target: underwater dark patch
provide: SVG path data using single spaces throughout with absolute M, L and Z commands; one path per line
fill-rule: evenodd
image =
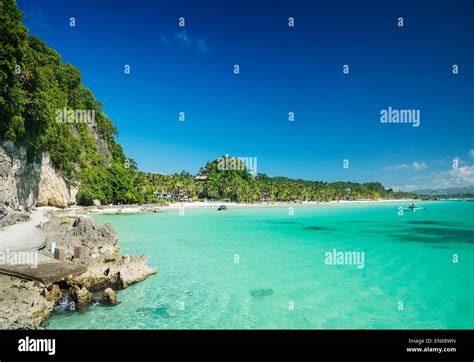
M 308 226 L 310 227 L 305 227 L 304 230 L 311 231 L 329 231 L 333 230 L 333 229 L 325 227 L 315 226 Z
M 136 312 L 143 315 L 152 315 L 155 317 L 163 317 L 167 318 L 170 317 L 169 309 L 170 311 L 170 305 L 166 304 L 163 304 L 156 308 L 150 307 L 143 307 L 136 309 Z
M 269 288 L 260 288 L 262 289 L 258 289 L 250 290 L 250 294 L 252 297 L 256 297 L 258 298 L 270 296 L 274 293 L 273 289 Z
M 435 221 L 408 221 L 407 224 L 422 225 L 432 225 L 449 226 L 453 226 L 460 225 L 460 223 L 456 222 L 445 222 L 439 221 L 441 222 Z
M 394 237 L 401 240 L 418 242 L 429 243 L 451 243 L 455 242 L 466 243 L 474 243 L 474 231 L 470 230 L 460 229 L 436 228 L 420 227 L 411 227 L 406 230 L 406 232 L 402 233 L 390 234 Z
M 155 317 L 163 317 L 167 318 L 170 316 L 169 312 L 170 306 L 166 304 L 163 305 L 157 308 L 153 311 L 153 313 Z
M 277 222 L 277 224 L 287 225 L 290 224 L 299 224 L 299 222 L 293 221 L 284 221 L 280 222 Z
M 383 233 L 379 230 L 363 230 L 358 232 L 373 234 L 379 234 Z
M 145 314 L 151 313 L 155 310 L 153 308 L 149 307 L 143 307 L 136 309 L 137 314 L 138 313 Z

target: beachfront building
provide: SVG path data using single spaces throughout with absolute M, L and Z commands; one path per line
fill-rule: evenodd
M 350 199 L 349 196 L 352 191 L 352 189 L 350 188 L 346 188 L 344 191 L 344 195 L 341 196 L 340 200 L 345 201 L 349 200 Z
M 188 195 L 187 190 L 183 189 L 179 189 L 181 190 L 178 190 L 176 200 L 179 202 L 185 202 L 189 200 L 189 199 Z
M 199 175 L 194 178 L 196 182 L 198 182 L 205 183 L 207 180 L 207 176 L 201 175 Z
M 155 192 L 155 197 L 159 200 L 166 200 L 171 201 L 173 198 L 173 194 L 168 192 L 162 191 L 158 192 Z

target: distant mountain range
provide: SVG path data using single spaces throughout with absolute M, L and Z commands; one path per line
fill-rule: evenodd
M 467 186 L 463 187 L 452 188 L 436 189 L 427 189 L 419 190 L 415 191 L 416 194 L 435 195 L 474 195 L 474 186 Z

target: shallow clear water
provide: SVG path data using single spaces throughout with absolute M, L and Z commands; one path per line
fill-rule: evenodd
M 294 216 L 289 215 L 288 207 L 258 208 L 230 208 L 225 212 L 218 212 L 214 209 L 186 209 L 184 217 L 179 215 L 179 210 L 166 210 L 159 214 L 97 215 L 98 222 L 111 222 L 119 233 L 122 253 L 149 255 L 149 264 L 159 269 L 157 274 L 118 293 L 119 305 L 112 307 L 92 306 L 85 312 L 68 312 L 55 315 L 45 324 L 45 328 L 84 329 L 221 329 L 273 328 L 280 329 L 426 329 L 474 328 L 474 202 L 456 201 L 435 202 L 419 202 L 428 210 L 412 212 L 405 211 L 403 216 L 398 216 L 398 207 L 408 203 L 358 204 L 303 206 L 294 206 Z M 354 265 L 327 265 L 325 253 L 331 250 L 364 252 L 364 268 Z M 458 263 L 453 262 L 453 254 L 458 254 Z

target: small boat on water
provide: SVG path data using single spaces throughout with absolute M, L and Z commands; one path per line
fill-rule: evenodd
M 415 203 L 411 203 L 413 204 L 410 204 L 408 208 L 403 208 L 406 210 L 416 212 L 414 211 L 421 210 L 427 210 L 426 208 L 417 206 Z

